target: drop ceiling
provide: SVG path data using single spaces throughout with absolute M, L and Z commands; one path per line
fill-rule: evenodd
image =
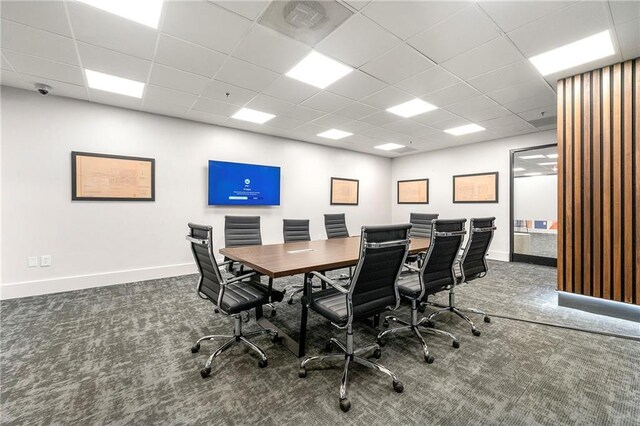
M 165 1 L 157 30 L 111 14 L 79 2 L 69 1 L 1 1 L 2 85 L 34 91 L 35 82 L 51 85 L 51 94 L 235 128 L 384 156 L 393 157 L 540 131 L 555 127 L 552 121 L 539 119 L 555 116 L 556 80 L 565 76 L 640 56 L 640 1 L 341 1 L 338 5 L 351 15 L 321 40 L 304 43 L 258 23 L 271 4 L 267 1 Z M 611 30 L 616 55 L 542 78 L 527 58 L 605 30 Z M 353 72 L 322 90 L 283 75 L 313 50 L 355 68 Z M 141 100 L 88 88 L 83 68 L 147 83 Z M 389 113 L 385 109 L 418 97 L 440 108 L 408 119 Z M 236 120 L 230 117 L 244 106 L 277 115 L 262 126 Z M 473 123 L 486 127 L 486 131 L 455 137 L 442 130 Z M 354 134 L 341 140 L 324 139 L 315 135 L 333 128 Z M 393 142 L 408 147 L 397 151 L 379 151 L 374 146 Z

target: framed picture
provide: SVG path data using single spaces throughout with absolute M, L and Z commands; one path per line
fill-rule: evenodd
M 397 204 L 429 204 L 429 179 L 415 179 L 413 180 L 407 180 L 397 181 Z
M 453 176 L 453 203 L 498 203 L 498 172 L 490 172 L 486 173 L 482 173 L 463 175 L 459 175 Z
M 150 158 L 133 157 L 81 152 L 75 152 L 71 152 L 72 167 L 72 200 L 89 201 L 155 201 L 155 160 Z
M 330 205 L 358 205 L 359 201 L 359 180 L 331 177 L 331 194 Z

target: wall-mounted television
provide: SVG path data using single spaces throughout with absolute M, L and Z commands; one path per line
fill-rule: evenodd
M 209 160 L 208 173 L 208 205 L 280 205 L 280 167 L 218 161 Z

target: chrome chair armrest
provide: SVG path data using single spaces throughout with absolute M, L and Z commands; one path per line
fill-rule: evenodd
M 218 268 L 219 267 L 223 267 L 223 266 L 232 264 L 235 261 L 231 260 L 226 260 L 228 261 L 225 261 L 217 263 Z
M 405 263 L 404 266 L 405 267 L 410 270 L 414 272 L 420 272 L 420 269 L 412 265 L 408 264 Z
M 257 275 L 257 272 L 254 271 L 240 276 L 235 277 L 229 280 L 227 280 L 221 285 L 225 286 L 228 284 L 243 280 L 244 279 Z
M 344 294 L 348 294 L 349 290 L 343 287 L 334 281 L 322 274 L 316 271 L 312 271 L 308 274 L 311 276 L 314 276 L 318 278 L 322 281 L 328 284 L 340 292 Z

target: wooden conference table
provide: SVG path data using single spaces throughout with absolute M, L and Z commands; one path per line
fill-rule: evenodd
M 241 263 L 270 278 L 270 283 L 274 278 L 303 274 L 305 283 L 310 271 L 327 271 L 356 265 L 359 257 L 360 237 L 354 237 L 254 246 L 223 248 L 219 252 L 228 258 Z M 298 342 L 279 329 L 261 314 L 261 310 L 256 310 L 259 326 L 276 329 L 283 338 L 283 344 L 295 354 L 301 357 L 305 355 L 306 335 L 306 328 L 308 309 L 303 304 Z M 429 239 L 423 238 L 411 238 L 409 253 L 413 254 L 426 251 L 429 245 Z

